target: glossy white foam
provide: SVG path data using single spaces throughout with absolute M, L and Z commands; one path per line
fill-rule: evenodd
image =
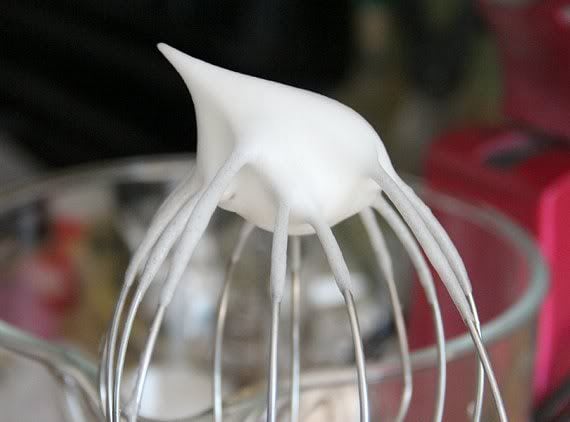
M 276 207 L 281 203 L 287 204 L 291 211 L 289 234 L 314 233 L 307 223 L 312 218 L 321 218 L 331 226 L 356 213 L 372 203 L 380 189 L 370 176 L 381 162 L 386 169 L 392 168 L 382 142 L 372 127 L 357 113 L 343 104 L 322 95 L 231 71 L 203 62 L 164 44 L 157 46 L 183 78 L 191 93 L 195 105 L 198 130 L 197 168 L 204 182 L 211 180 L 231 152 L 242 147 L 254 154 L 253 162 L 240 171 L 226 191 L 220 207 L 235 212 L 257 226 L 272 231 L 274 226 Z

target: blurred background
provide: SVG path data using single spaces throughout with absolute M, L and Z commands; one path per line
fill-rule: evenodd
M 496 46 L 472 1 L 462 0 L 355 1 L 351 0 L 316 1 L 282 0 L 267 2 L 260 0 L 232 1 L 143 0 L 122 2 L 86 0 L 77 1 L 57 0 L 49 2 L 4 0 L 0 5 L 0 151 L 2 181 L 38 167 L 44 169 L 124 156 L 194 151 L 196 139 L 192 102 L 182 81 L 154 46 L 163 41 L 199 58 L 224 67 L 324 93 L 353 106 L 377 128 L 401 167 L 417 170 L 424 147 L 441 129 L 467 121 L 497 122 L 501 119 L 500 106 L 501 88 Z
M 570 231 L 566 223 L 570 205 L 570 0 L 145 0 L 53 0 L 49 1 L 1 0 L 0 5 L 0 190 L 48 171 L 115 158 L 196 151 L 196 130 L 192 100 L 179 76 L 155 47 L 163 41 L 193 56 L 227 68 L 323 93 L 351 106 L 369 120 L 382 137 L 398 169 L 424 177 L 430 186 L 455 196 L 495 207 L 526 229 L 535 239 L 550 265 L 550 290 L 539 318 L 533 395 L 538 414 L 560 414 L 570 395 L 570 280 Z

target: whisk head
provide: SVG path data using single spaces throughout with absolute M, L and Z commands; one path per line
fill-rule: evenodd
M 128 267 L 102 353 L 101 390 L 107 422 L 118 422 L 123 417 L 132 422 L 138 419 L 145 381 L 160 327 L 184 271 L 206 229 L 212 214 L 218 206 L 240 214 L 246 220 L 229 263 L 218 310 L 213 362 L 214 420 L 222 421 L 222 367 L 223 335 L 228 303 L 235 267 L 251 233 L 257 227 L 273 232 L 269 284 L 271 308 L 270 344 L 268 361 L 266 421 L 274 422 L 278 416 L 278 360 L 279 322 L 288 266 L 291 270 L 292 298 L 290 394 L 290 420 L 299 420 L 300 353 L 299 332 L 301 236 L 316 233 L 344 302 L 351 328 L 357 372 L 360 421 L 370 421 L 370 409 L 364 352 L 350 273 L 331 226 L 353 215 L 360 216 L 390 296 L 402 362 L 404 387 L 396 420 L 404 421 L 412 399 L 413 387 L 408 340 L 390 252 L 377 221 L 378 215 L 391 227 L 411 257 L 432 310 L 437 337 L 439 375 L 433 421 L 442 420 L 446 373 L 443 324 L 432 277 L 425 255 L 439 274 L 473 338 L 481 362 L 473 419 L 480 419 L 484 373 L 488 378 L 501 420 L 507 419 L 490 363 L 482 343 L 478 317 L 467 272 L 459 255 L 448 236 L 429 209 L 395 171 L 379 137 L 365 120 L 346 106 L 320 95 L 224 70 L 192 58 L 170 47 L 161 45 L 160 49 L 179 72 L 192 92 L 196 108 L 199 139 L 196 171 L 183 180 L 160 208 Z M 140 359 L 133 391 L 124 406 L 120 396 L 126 355 L 136 314 L 152 282 L 161 283 L 160 295 Z M 155 280 L 168 255 L 169 267 L 164 281 Z

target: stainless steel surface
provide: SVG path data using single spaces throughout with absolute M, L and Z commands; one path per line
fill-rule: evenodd
M 270 349 L 269 351 L 267 381 L 267 422 L 275 422 L 276 417 L 278 390 L 278 374 L 279 362 L 278 349 L 280 313 L 287 275 L 287 258 L 288 232 L 290 212 L 289 207 L 281 203 L 277 210 L 272 239 L 271 254 L 271 261 L 269 283 L 269 293 L 271 305 Z
M 479 330 L 479 318 L 477 313 L 472 311 L 471 306 L 473 302 L 472 294 L 472 286 L 461 257 L 438 220 L 432 217 L 432 212 L 416 195 L 414 191 L 405 184 L 400 184 L 381 168 L 375 178 L 385 193 L 400 211 L 402 218 L 408 225 L 436 270 L 450 295 L 458 309 L 463 309 L 462 313 L 464 321 L 471 333 L 472 338 L 477 338 L 478 344 L 482 342 Z M 492 391 L 501 422 L 507 422 L 502 395 L 496 385 L 495 375 L 484 347 L 477 347 L 478 360 L 482 363 L 485 373 L 492 387 Z M 479 398 L 482 394 L 483 384 L 479 376 L 477 391 L 476 406 L 479 406 Z M 460 288 L 462 292 L 453 292 L 455 284 Z
M 279 329 L 280 301 L 272 301 L 271 323 L 270 338 L 270 348 L 268 369 L 267 406 L 267 422 L 275 422 L 277 415 L 277 404 L 278 386 L 277 381 L 278 359 L 278 337 Z
M 290 418 L 291 422 L 297 422 L 299 419 L 300 367 L 300 351 L 301 299 L 301 282 L 300 278 L 301 264 L 301 239 L 294 236 L 291 242 L 292 247 L 291 260 L 291 328 L 290 332 L 291 354 L 290 393 Z
M 137 372 L 136 385 L 133 395 L 125 407 L 129 422 L 137 422 L 143 394 L 144 385 L 146 380 L 152 354 L 155 346 L 159 331 L 166 309 L 166 305 L 160 304 L 155 314 L 145 346 L 141 358 Z M 117 421 L 120 421 L 117 416 Z M 116 389 L 120 392 L 120 389 Z
M 413 387 L 409 347 L 402 307 L 402 303 L 398 295 L 397 287 L 394 278 L 393 268 L 391 255 L 383 234 L 372 210 L 369 208 L 362 211 L 360 215 L 368 235 L 378 263 L 378 267 L 383 276 L 387 285 L 394 316 L 399 345 L 400 357 L 402 363 L 404 386 L 401 396 L 400 406 L 395 421 L 402 422 L 406 417 L 412 397 Z
M 236 266 L 241 257 L 242 251 L 254 228 L 254 226 L 248 223 L 244 223 L 240 231 L 237 243 L 230 257 L 230 261 L 226 272 L 226 276 L 219 302 L 216 317 L 216 328 L 214 344 L 213 371 L 213 388 L 214 410 L 214 418 L 216 422 L 221 422 L 223 417 L 223 410 L 222 401 L 223 397 L 222 380 L 223 337 L 228 308 L 229 296 L 230 291 L 234 278 L 234 274 Z
M 398 217 L 394 209 L 388 205 L 384 199 L 379 199 L 374 207 L 392 229 L 406 251 L 415 269 L 424 292 L 432 310 L 435 330 L 435 337 L 437 352 L 437 363 L 438 379 L 433 418 L 433 422 L 440 422 L 443 418 L 444 402 L 446 386 L 446 363 L 445 340 L 444 330 L 440 307 L 436 292 L 432 275 L 424 256 L 409 230 L 402 220 Z
M 484 365 L 481 361 L 478 363 L 477 374 L 477 380 L 476 393 L 473 411 L 473 421 L 478 422 L 481 420 L 482 410 L 484 395 L 484 386 L 485 378 Z M 470 308 L 475 316 L 475 328 L 480 338 L 481 336 L 481 328 L 479 320 L 477 308 L 473 300 L 473 296 L 469 296 L 468 299 Z M 497 405 L 502 415 L 503 419 L 506 418 L 506 414 L 503 403 L 499 402 Z M 491 379 L 490 382 L 495 391 L 494 392 L 496 398 L 498 394 L 498 390 L 495 379 Z M 470 333 L 472 337 L 473 339 L 473 333 Z
M 367 376 L 366 375 L 366 365 L 364 357 L 364 353 L 360 328 L 357 315 L 356 308 L 352 294 L 349 290 L 344 290 L 343 294 L 346 304 L 352 331 L 357 370 L 360 414 L 360 422 L 370 422 L 370 411 Z
M 356 370 L 358 382 L 358 399 L 360 410 L 360 422 L 366 422 L 370 421 L 368 386 L 362 336 L 353 295 L 352 290 L 352 281 L 350 272 L 337 240 L 333 233 L 332 229 L 322 222 L 316 219 L 311 224 L 320 242 L 339 290 L 343 296 L 348 314 L 356 364 Z

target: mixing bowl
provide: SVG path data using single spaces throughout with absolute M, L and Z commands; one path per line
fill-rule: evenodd
M 194 164 L 191 155 L 127 160 L 75 169 L 4 191 L 0 196 L 0 343 L 8 352 L 0 353 L 0 405 L 7 420 L 34 421 L 89 420 L 98 420 L 97 355 L 130 254 L 141 239 L 153 213 L 169 190 Z M 515 421 L 528 419 L 534 344 L 535 316 L 546 288 L 546 271 L 538 252 L 525 233 L 506 219 L 490 210 L 466 204 L 415 184 L 462 254 L 471 277 L 483 327 L 483 338 L 489 350 L 511 420 Z M 240 218 L 219 210 L 198 247 L 166 318 L 146 387 L 142 413 L 150 419 L 183 418 L 187 420 L 211 420 L 211 360 L 216 306 L 222 285 L 225 265 L 240 227 Z M 358 412 L 350 330 L 342 303 L 317 242 L 308 236 L 303 241 L 303 272 L 301 411 L 307 421 L 350 421 Z M 267 286 L 269 267 L 270 236 L 259 229 L 246 248 L 236 276 L 225 333 L 224 372 L 227 420 L 256 420 L 263 413 L 269 306 Z M 364 232 L 357 218 L 334 227 L 353 274 L 367 357 L 373 420 L 391 420 L 396 413 L 402 386 L 389 302 Z M 389 236 L 400 294 L 405 307 L 412 349 L 414 391 L 408 420 L 429 420 L 435 403 L 436 355 L 429 311 L 403 248 Z M 466 420 L 475 389 L 476 361 L 471 341 L 444 290 L 439 291 L 447 340 L 448 375 L 445 420 Z M 151 291 L 136 326 L 127 365 L 132 370 L 143 343 L 156 296 Z M 483 420 L 493 420 L 496 414 L 488 393 Z M 281 348 L 284 375 L 288 364 L 288 341 L 284 335 Z M 283 317 L 283 333 L 287 333 L 288 318 Z M 286 375 L 281 396 L 287 397 Z M 283 305 L 283 315 L 288 315 L 287 303 Z M 282 415 L 286 417 L 287 405 L 284 401 Z

